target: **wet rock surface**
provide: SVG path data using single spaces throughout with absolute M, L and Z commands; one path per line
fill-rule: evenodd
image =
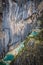
M 33 15 L 31 14 L 36 12 L 34 5 L 35 6 L 34 2 L 30 1 L 26 2 L 26 4 L 20 7 L 17 3 L 13 2 L 10 0 L 9 1 L 9 7 L 6 2 L 6 7 L 4 8 L 3 15 L 3 20 L 2 27 L 5 34 L 5 46 L 6 48 L 9 43 L 16 44 L 18 42 L 19 43 L 25 39 L 27 35 L 31 32 L 34 27 L 35 29 L 36 23 L 36 16 L 35 16 L 33 21 L 32 21 L 30 16 Z M 30 17 L 30 20 L 29 18 L 27 22 L 23 20 L 26 19 L 29 17 Z M 32 24 L 32 22 L 33 22 L 33 23 Z

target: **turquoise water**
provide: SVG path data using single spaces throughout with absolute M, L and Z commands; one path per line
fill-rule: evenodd
M 38 35 L 38 32 L 35 31 L 30 34 L 34 36 Z
M 1 65 L 5 65 L 7 64 L 1 61 L 0 64 Z
M 8 56 L 7 54 L 3 60 L 6 61 L 11 61 L 15 58 L 14 57 L 12 54 L 8 54 Z

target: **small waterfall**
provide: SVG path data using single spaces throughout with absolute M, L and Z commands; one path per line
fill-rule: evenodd
M 28 22 L 24 21 L 26 19 L 33 14 L 31 14 L 37 11 L 36 11 L 34 6 L 35 5 L 34 2 L 31 1 L 28 1 L 25 5 L 22 5 L 21 7 L 16 3 L 11 0 L 9 0 L 9 6 L 6 6 L 4 11 L 3 11 L 3 23 L 2 23 L 3 25 L 2 25 L 5 33 L 5 47 L 7 47 L 7 46 L 9 43 L 13 43 L 14 45 L 15 43 L 19 43 L 25 39 L 27 35 L 31 32 L 32 29 L 32 26 L 31 23 L 28 23 L 29 21 Z M 31 4 L 32 4 L 32 7 L 31 7 Z M 8 9 L 10 10 L 8 11 Z M 32 9 L 31 9 L 32 8 Z

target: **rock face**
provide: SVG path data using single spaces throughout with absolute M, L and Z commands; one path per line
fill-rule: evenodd
M 0 0 L 0 13 L 2 13 L 2 0 Z
M 24 5 L 23 5 L 20 7 L 15 3 L 10 0 L 9 1 L 9 6 L 6 5 L 6 7 L 3 12 L 3 23 L 2 24 L 3 30 L 5 33 L 5 46 L 6 48 L 8 44 L 11 43 L 16 44 L 14 43 L 19 43 L 25 39 L 26 37 L 31 31 L 34 26 L 33 25 L 31 18 L 29 19 L 27 20 L 29 21 L 23 21 L 32 15 L 32 13 L 35 13 L 36 11 L 34 6 L 35 6 L 34 2 L 30 1 L 29 1 Z M 36 18 L 35 17 L 33 22 L 34 22 L 35 25 Z M 9 8 L 8 9 L 8 7 L 9 7 Z

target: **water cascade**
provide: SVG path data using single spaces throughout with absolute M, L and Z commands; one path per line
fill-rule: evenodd
M 9 0 L 9 5 L 6 4 L 6 7 L 4 8 L 3 15 L 3 23 L 2 24 L 3 30 L 5 34 L 5 47 L 7 50 L 7 45 L 10 44 L 14 44 L 14 47 L 16 43 L 19 43 L 25 39 L 26 37 L 31 31 L 33 27 L 32 20 L 31 19 L 28 19 L 29 18 L 32 14 L 36 12 L 35 7 L 35 5 L 33 1 L 27 1 L 26 4 L 23 4 L 20 6 L 16 3 L 11 0 Z M 25 22 L 25 19 L 27 19 L 29 20 L 28 21 L 27 23 L 27 20 Z M 36 20 L 35 19 L 35 21 L 36 21 Z

